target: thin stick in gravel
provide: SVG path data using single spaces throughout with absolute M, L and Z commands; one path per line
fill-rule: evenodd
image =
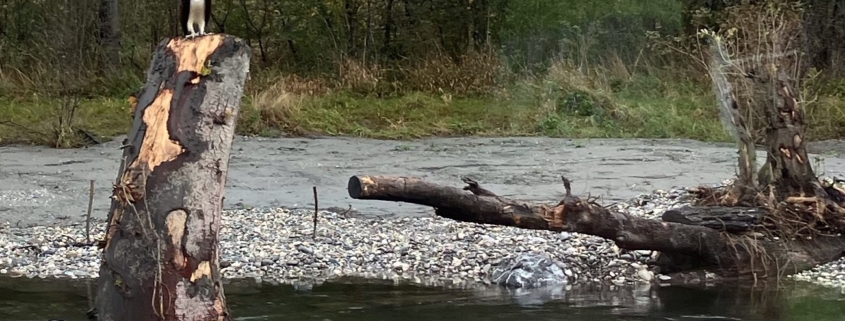
M 312 239 L 316 239 L 317 226 L 318 218 L 318 199 L 317 190 L 316 186 L 313 186 L 313 192 L 315 204 L 314 212 L 313 217 L 313 224 Z
M 94 186 L 95 180 L 90 180 L 89 196 L 89 200 L 88 205 L 86 216 L 86 229 L 85 231 L 86 243 L 91 244 L 90 233 L 90 223 L 93 204 L 94 194 Z

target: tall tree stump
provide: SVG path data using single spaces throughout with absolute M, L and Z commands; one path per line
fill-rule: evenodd
M 104 248 L 98 283 L 97 310 L 98 320 L 230 320 L 223 292 L 219 269 L 218 234 L 221 223 L 222 205 L 230 151 L 240 102 L 248 76 L 251 50 L 243 40 L 229 35 L 217 34 L 188 40 L 183 38 L 166 39 L 157 46 L 143 87 L 138 97 L 133 128 L 124 142 L 124 152 L 113 194 L 106 235 L 101 244 Z

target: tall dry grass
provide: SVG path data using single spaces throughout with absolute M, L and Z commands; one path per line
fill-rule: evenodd
M 456 97 L 462 97 L 476 95 L 487 95 L 504 85 L 505 68 L 497 54 L 491 51 L 486 50 L 482 51 L 472 51 L 456 59 L 437 53 L 431 55 L 425 59 L 399 67 L 401 71 L 402 82 L 402 89 L 406 91 L 417 91 L 427 93 L 448 93 Z

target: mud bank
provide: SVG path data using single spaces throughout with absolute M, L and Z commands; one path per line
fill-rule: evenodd
M 228 209 L 243 207 L 273 207 L 313 208 L 312 186 L 317 186 L 321 207 L 351 207 L 362 216 L 432 216 L 430 208 L 400 203 L 353 200 L 347 196 L 346 184 L 349 177 L 358 174 L 407 175 L 423 177 L 434 182 L 461 185 L 460 176 L 469 175 L 502 196 L 537 201 L 552 201 L 562 196 L 559 178 L 562 174 L 573 179 L 573 193 L 602 196 L 605 203 L 616 202 L 658 189 L 701 184 L 715 184 L 734 175 L 736 150 L 732 144 L 711 144 L 688 140 L 584 140 L 540 138 L 442 138 L 411 141 L 388 141 L 352 138 L 288 138 L 270 139 L 238 137 L 233 148 L 224 206 Z M 0 221 L 22 226 L 64 224 L 82 221 L 87 208 L 89 180 L 95 180 L 96 189 L 93 216 L 104 220 L 108 210 L 111 188 L 119 164 L 120 152 L 118 148 L 123 136 L 105 144 L 81 149 L 58 150 L 44 147 L 16 146 L 0 147 Z M 815 142 L 811 151 L 824 160 L 824 173 L 838 175 L 845 171 L 845 158 L 840 154 L 842 142 Z M 766 153 L 758 151 L 759 158 L 764 159 Z

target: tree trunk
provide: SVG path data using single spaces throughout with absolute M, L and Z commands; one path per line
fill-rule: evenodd
M 120 35 L 118 3 L 118 0 L 100 0 L 99 11 L 99 31 L 100 43 L 105 53 L 108 60 L 104 67 L 117 67 L 119 63 L 119 57 L 121 44 L 120 43 L 121 33 Z
M 384 16 L 385 21 L 384 24 L 383 50 L 390 59 L 394 58 L 392 47 L 391 39 L 393 31 L 394 21 L 393 16 L 393 12 L 394 0 L 387 0 Z
M 251 52 L 243 40 L 228 35 L 218 34 L 188 40 L 181 38 L 164 40 L 156 48 L 146 82 L 139 95 L 133 128 L 124 142 L 122 163 L 114 189 L 105 239 L 101 243 L 105 250 L 100 270 L 97 300 L 99 320 L 226 320 L 230 318 L 224 297 L 219 268 L 218 233 L 221 222 L 222 204 L 230 150 L 241 99 L 247 77 Z
M 350 58 L 358 58 L 357 35 L 358 37 L 358 14 L 360 6 L 359 0 L 344 0 L 344 4 L 347 29 L 347 53 Z
M 567 193 L 563 200 L 555 204 L 531 204 L 507 199 L 494 194 L 470 179 L 463 179 L 468 185 L 462 189 L 425 182 L 419 178 L 382 176 L 352 176 L 348 184 L 348 194 L 355 199 L 361 199 L 405 202 L 434 207 L 436 215 L 458 221 L 509 226 L 528 229 L 575 232 L 597 236 L 614 241 L 621 248 L 632 250 L 653 250 L 661 252 L 660 266 L 663 272 L 676 273 L 706 269 L 716 270 L 723 277 L 751 277 L 762 278 L 792 274 L 839 258 L 845 248 L 845 240 L 841 237 L 819 237 L 809 241 L 799 237 L 793 241 L 732 235 L 705 227 L 648 219 L 610 211 L 593 202 L 570 195 L 568 182 L 564 177 L 564 183 Z
M 750 231 L 762 225 L 763 219 L 768 212 L 766 208 L 752 207 L 701 206 L 686 206 L 676 209 L 668 210 L 662 215 L 662 220 L 666 222 L 673 222 L 688 225 L 697 225 L 707 227 L 716 230 L 732 232 L 743 232 Z
M 766 70 L 765 76 L 758 78 L 769 90 L 769 95 L 772 99 L 766 101 L 766 115 L 768 119 L 767 138 L 768 145 L 767 158 L 767 164 L 771 172 L 771 183 L 779 200 L 790 196 L 805 195 L 823 197 L 828 197 L 813 171 L 804 142 L 804 111 L 801 107 L 793 85 L 793 80 L 780 68 L 771 63 Z

